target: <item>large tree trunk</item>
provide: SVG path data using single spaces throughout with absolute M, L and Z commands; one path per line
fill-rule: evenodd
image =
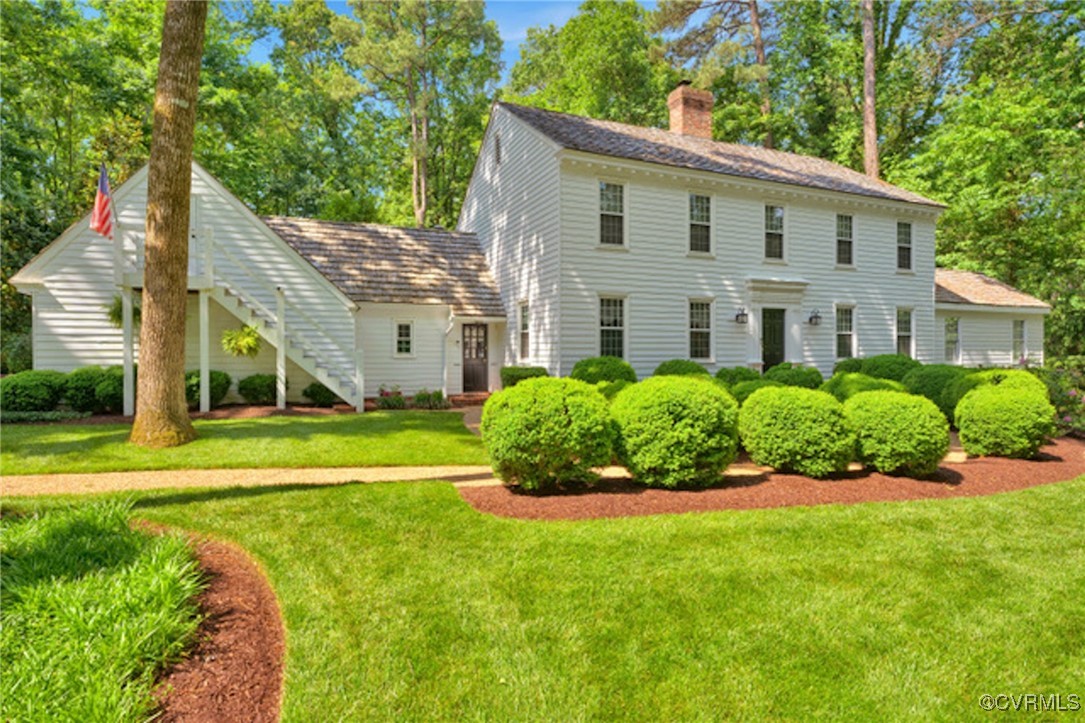
M 749 0 L 749 8 L 750 20 L 753 37 L 755 54 L 757 62 L 766 74 L 759 81 L 761 97 L 761 105 L 760 112 L 765 126 L 764 147 L 770 149 L 774 148 L 774 139 L 770 122 L 771 108 L 770 88 L 767 73 L 767 64 L 765 47 L 762 34 L 762 28 L 757 0 Z
M 188 415 L 184 389 L 184 344 L 187 298 L 188 249 L 191 167 L 198 85 L 208 4 L 204 0 L 172 1 L 166 5 L 154 106 L 154 117 L 148 181 L 145 263 L 136 415 L 130 441 L 147 447 L 166 447 L 184 444 L 197 436 Z
M 865 174 L 875 179 L 879 177 L 879 166 L 877 136 L 877 125 L 875 107 L 875 44 L 873 0 L 862 0 L 861 10 L 864 53 L 863 110 L 864 152 Z

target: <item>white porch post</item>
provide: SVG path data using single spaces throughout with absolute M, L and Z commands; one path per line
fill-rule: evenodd
M 365 411 L 364 402 L 365 386 L 364 363 L 364 352 L 362 338 L 362 321 L 360 308 L 353 311 L 354 333 L 354 378 L 356 389 L 355 410 L 360 413 Z
M 276 287 L 276 396 L 277 400 L 276 405 L 278 409 L 286 409 L 286 344 L 285 295 L 281 287 Z
M 198 293 L 199 305 L 200 382 L 200 397 L 199 408 L 201 412 L 208 412 L 210 408 L 210 334 L 209 311 L 209 293 L 207 289 L 201 288 Z
M 121 287 L 122 312 L 123 354 L 123 412 L 125 416 L 134 415 L 135 409 L 134 333 L 132 288 L 126 285 Z

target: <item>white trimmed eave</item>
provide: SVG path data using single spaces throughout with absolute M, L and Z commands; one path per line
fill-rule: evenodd
M 634 179 L 640 177 L 704 188 L 725 196 L 728 190 L 751 194 L 758 194 L 778 199 L 802 199 L 857 209 L 890 210 L 898 216 L 909 216 L 934 222 L 944 211 L 945 207 L 887 199 L 840 191 L 821 189 L 782 182 L 758 180 L 703 170 L 683 168 L 656 163 L 600 155 L 569 149 L 562 149 L 556 154 L 563 168 L 581 169 L 594 173 L 622 173 Z
M 935 311 L 956 312 L 974 312 L 997 313 L 1020 315 L 1024 314 L 1033 315 L 1047 315 L 1051 313 L 1051 307 L 990 305 L 962 303 L 936 302 Z

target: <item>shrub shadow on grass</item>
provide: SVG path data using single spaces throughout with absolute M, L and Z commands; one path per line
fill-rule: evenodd
M 364 484 L 356 481 L 349 481 L 321 484 L 292 484 L 205 489 L 188 492 L 181 492 L 143 497 L 133 502 L 133 509 L 164 507 L 214 501 L 251 498 L 272 494 L 319 490 L 329 488 Z
M 698 486 L 679 486 L 675 488 L 653 487 L 638 483 L 631 477 L 605 477 L 594 483 L 539 491 L 530 491 L 517 486 L 508 486 L 509 491 L 513 494 L 527 498 L 570 497 L 593 495 L 633 496 L 640 495 L 652 490 L 688 493 L 703 493 L 715 490 L 753 487 L 765 483 L 768 479 L 768 472 L 758 472 L 754 474 L 731 475 L 721 477 L 719 481 L 706 487 Z

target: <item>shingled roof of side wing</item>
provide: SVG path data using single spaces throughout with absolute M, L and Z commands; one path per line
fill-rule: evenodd
M 942 204 L 917 194 L 875 179 L 841 165 L 818 158 L 751 146 L 727 143 L 672 133 L 665 130 L 599 120 L 502 102 L 497 104 L 564 148 L 594 154 L 764 181 L 794 185 L 941 208 Z
M 1050 309 L 1048 304 L 1005 283 L 980 273 L 967 271 L 937 268 L 935 276 L 935 303 L 956 304 L 965 304 L 1019 308 Z
M 456 316 L 477 317 L 506 316 L 494 279 L 474 234 L 367 224 L 325 221 L 287 217 L 263 217 L 263 222 L 311 264 L 351 300 L 357 302 L 425 304 L 448 304 Z

